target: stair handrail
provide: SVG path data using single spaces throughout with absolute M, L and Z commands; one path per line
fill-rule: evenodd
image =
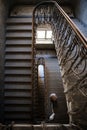
M 87 111 L 87 69 L 87 39 L 81 32 L 71 19 L 69 17 L 58 4 L 57 2 L 53 1 L 46 1 L 42 2 L 35 7 L 33 13 L 33 41 L 35 46 L 35 32 L 36 28 L 39 24 L 43 24 L 47 23 L 51 25 L 53 31 L 54 37 L 55 48 L 57 53 L 58 61 L 59 59 L 59 64 L 61 68 L 61 73 L 63 81 L 64 86 L 64 91 L 66 95 L 66 96 L 68 111 L 70 119 L 70 123 L 73 122 L 74 122 L 77 124 L 79 124 L 87 126 L 87 121 L 85 121 L 83 120 L 85 119 L 81 118 L 81 114 L 83 118 L 83 116 L 87 119 L 86 111 Z M 71 81 L 72 77 L 74 78 L 73 82 L 71 85 Z M 81 99 L 78 103 L 79 94 Z M 77 104 L 76 109 L 74 104 L 76 104 Z M 77 115 L 79 114 L 80 116 Z
M 70 25 L 72 28 L 76 33 L 82 41 L 82 45 L 83 43 L 84 45 L 87 49 L 87 39 L 82 33 L 79 29 L 70 18 L 59 5 L 56 1 L 44 1 L 40 3 L 35 6 L 33 12 L 33 19 L 32 23 L 33 27 L 33 32 L 34 32 L 34 23 L 35 25 L 34 20 L 34 15 L 36 10 L 40 5 L 53 3 L 58 9 L 67 21 Z M 34 39 L 34 36 L 33 37 Z M 33 34 L 34 34 L 34 33 L 33 33 Z

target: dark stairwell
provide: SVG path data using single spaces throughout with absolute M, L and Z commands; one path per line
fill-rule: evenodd
M 28 125 L 33 122 L 34 118 L 34 114 L 31 114 L 35 112 L 39 114 L 38 104 L 35 102 L 39 101 L 36 99 L 38 92 L 36 87 L 34 90 L 32 82 L 34 83 L 32 70 L 33 66 L 33 59 L 32 55 L 34 50 L 31 47 L 31 39 L 32 35 L 30 35 L 32 30 L 31 26 L 31 22 L 28 20 L 33 16 L 29 16 L 29 10 L 31 10 L 29 6 L 26 6 L 27 8 L 18 12 L 10 13 L 13 18 L 6 20 L 8 25 L 6 28 L 7 34 L 6 32 L 5 51 L 4 48 L 4 42 L 1 38 L 1 50 L 1 55 L 5 53 L 4 57 L 1 56 L 1 66 L 0 70 L 1 78 L 0 77 L 1 83 L 1 112 L 0 116 L 2 124 L 10 123 L 15 120 L 15 123 L 21 123 L 23 124 L 18 125 L 13 123 L 12 125 L 12 129 L 33 129 L 31 128 L 38 129 L 42 129 L 46 128 L 51 129 L 50 126 L 54 129 L 58 128 L 59 129 L 65 129 L 74 130 L 78 127 L 70 125 L 62 125 L 44 124 L 44 121 L 40 126 Z M 52 65 L 52 70 L 54 71 L 53 65 L 57 69 L 58 69 L 55 63 L 57 63 L 57 59 L 60 66 L 61 76 L 62 74 L 63 83 L 61 79 L 61 83 L 62 88 L 58 91 L 59 88 L 55 88 L 57 83 L 56 78 L 52 78 L 51 75 L 53 76 L 54 72 L 49 71 L 51 73 L 46 75 L 46 89 L 47 89 L 45 94 L 46 104 L 49 102 L 49 95 L 52 91 L 57 92 L 60 99 L 59 104 L 63 103 L 63 111 L 61 106 L 58 108 L 61 109 L 59 113 L 60 115 L 57 120 L 52 123 L 63 123 L 61 124 L 68 123 L 68 119 L 67 114 L 68 111 L 70 124 L 75 123 L 79 127 L 86 129 L 87 120 L 86 116 L 87 102 L 86 103 L 87 97 L 87 88 L 86 90 L 87 82 L 87 71 L 86 67 L 87 63 L 86 59 L 87 49 L 86 31 L 83 31 L 84 25 L 86 28 L 86 22 L 82 21 L 82 24 L 77 22 L 76 18 L 72 18 L 74 22 L 78 25 L 79 29 L 83 30 L 82 33 L 86 36 L 85 37 L 78 32 L 78 29 L 72 30 L 76 27 L 71 25 L 68 27 L 66 26 L 67 24 L 66 20 L 56 15 L 57 9 L 55 12 L 56 7 L 54 5 L 54 17 L 52 13 L 52 19 L 50 19 L 50 7 L 46 4 L 47 9 L 43 16 L 44 5 L 42 12 L 39 7 L 36 16 L 38 15 L 36 21 L 36 25 L 41 23 L 50 22 L 51 25 L 53 30 L 54 36 L 55 42 L 54 40 L 56 52 L 54 57 L 53 56 L 48 58 L 44 57 L 45 59 L 45 65 L 46 69 L 47 67 L 46 74 Z M 50 107 L 45 106 L 46 110 L 45 116 L 47 120 L 51 112 Z M 51 84 L 52 80 L 55 80 L 55 87 Z M 65 97 L 63 91 L 63 85 L 64 87 L 64 91 L 66 95 L 66 100 L 65 102 Z M 78 18 L 81 22 L 81 17 L 76 14 L 75 16 L 78 16 Z M 9 3 L 12 5 L 15 3 L 17 4 L 17 1 Z M 56 16 L 60 22 L 59 25 L 56 20 Z M 35 36 L 35 30 L 33 30 L 33 36 Z M 1 125 L 1 129 L 3 129 L 5 125 Z M 78 76 L 78 71 L 82 75 Z M 45 51 L 46 56 L 49 52 Z M 20 12 L 24 11 L 22 16 Z M 4 16 L 1 15 L 4 22 Z M 39 16 L 42 15 L 42 18 L 39 19 Z M 4 35 L 2 32 L 2 36 L 4 40 Z M 60 98 L 59 94 L 64 96 Z M 66 29 L 65 36 L 64 38 L 64 32 Z M 67 92 L 69 87 L 70 93 Z M 58 59 L 54 58 L 56 56 L 58 56 Z M 9 9 L 3 6 L 4 9 Z M 74 88 L 71 87 L 73 83 Z M 28 10 L 27 16 L 25 15 Z M 43 17 L 46 13 L 46 17 Z M 2 24 L 2 28 L 5 26 Z M 72 45 L 70 43 L 72 39 Z M 25 125 L 22 123 L 28 123 Z M 57 76 L 56 72 L 55 71 L 55 75 Z M 21 2 L 19 0 L 19 5 Z M 74 8 L 75 6 L 72 2 Z M 52 26 L 54 24 L 55 22 L 55 26 Z M 73 68 L 70 70 L 71 66 Z M 34 106 L 34 102 L 35 104 L 37 106 Z M 3 62 L 4 64 L 4 69 L 3 66 Z M 22 5 L 23 3 L 24 1 L 22 1 Z M 3 10 L 2 8 L 2 12 L 4 12 Z M 48 20 L 52 20 L 51 22 Z M 59 30 L 59 32 L 55 32 Z M 41 57 L 43 56 L 41 53 Z M 65 59 L 63 59 L 65 55 Z M 49 84 L 49 88 L 47 87 Z M 81 99 L 79 102 L 79 98 Z M 44 120 L 40 120 L 40 122 Z M 64 44 L 63 39 L 65 42 Z M 66 74 L 69 73 L 69 75 Z M 67 106 L 66 104 L 67 100 Z M 64 28 L 65 25 L 65 30 Z M 36 72 L 37 74 L 37 69 Z
M 45 104 L 44 102 L 45 107 L 45 122 L 54 123 L 68 123 L 68 116 L 66 104 L 66 101 L 64 93 L 63 85 L 61 76 L 60 71 L 59 65 L 58 62 L 56 55 L 55 48 L 54 49 L 54 45 L 53 43 L 51 44 L 45 44 L 45 47 L 44 44 L 36 44 L 37 56 L 36 54 L 37 59 L 42 59 L 44 58 L 45 75 L 45 84 L 44 86 L 40 85 L 39 88 L 37 89 L 41 89 L 41 86 L 43 91 L 45 98 Z M 58 97 L 58 105 L 57 109 L 58 109 L 56 113 L 56 118 L 52 121 L 49 120 L 50 115 L 52 114 L 52 110 L 50 101 L 49 97 L 51 93 L 56 93 Z M 43 85 L 43 81 L 42 81 L 41 80 L 39 84 L 41 84 L 41 81 L 42 83 Z M 42 103 L 39 104 L 43 104 L 43 100 Z M 42 118 L 42 122 L 43 120 L 44 118 Z M 61 112 L 62 110 L 62 114 Z
M 66 94 L 66 98 L 69 116 L 69 119 L 70 123 L 74 123 L 79 125 L 81 126 L 85 125 L 86 128 L 86 122 L 83 121 L 87 121 L 86 118 L 85 112 L 81 112 L 84 110 L 82 109 L 86 110 L 86 89 L 87 81 L 86 77 L 87 73 L 86 64 L 87 44 L 87 41 L 84 35 L 82 34 L 71 20 L 57 4 L 56 2 L 51 2 L 53 3 L 48 2 L 42 2 L 39 6 L 38 4 L 34 11 L 34 17 L 33 26 L 35 23 L 35 27 L 36 27 L 41 24 L 50 24 L 52 28 L 54 36 L 54 42 L 58 60 L 59 60 L 59 64 L 61 69 L 61 71 L 64 87 L 64 93 Z M 81 100 L 78 101 L 78 100 L 80 96 Z M 84 120 L 83 118 L 81 115 L 84 115 Z M 84 106 L 80 108 L 79 108 L 80 106 Z M 84 56 L 82 56 L 83 54 L 84 52 Z M 81 84 L 84 83 L 84 85 Z M 50 3 L 50 5 L 48 4 Z M 54 7 L 53 5 L 54 3 Z M 85 49 L 82 49 L 83 48 Z

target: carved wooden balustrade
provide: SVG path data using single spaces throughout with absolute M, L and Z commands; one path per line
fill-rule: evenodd
M 43 24 L 49 24 L 51 25 L 54 37 L 54 42 L 57 55 L 60 65 L 61 73 L 64 85 L 64 91 L 66 95 L 66 99 L 67 103 L 68 111 L 70 119 L 70 123 L 74 122 L 73 123 L 86 126 L 87 124 L 87 39 L 81 34 L 80 30 L 79 30 L 68 16 L 57 3 L 53 1 L 49 2 L 45 1 L 47 2 L 43 2 L 36 6 L 33 13 L 33 42 L 35 42 L 35 31 L 38 25 Z

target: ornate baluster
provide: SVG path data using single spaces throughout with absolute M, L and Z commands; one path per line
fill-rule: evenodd
M 87 116 L 86 114 L 85 114 L 87 110 L 87 41 L 81 34 L 75 26 L 68 17 L 62 10 L 56 2 L 45 2 L 43 5 L 43 3 L 39 5 L 35 12 L 35 25 L 37 26 L 41 24 L 46 24 L 46 23 L 50 24 L 54 35 L 54 39 L 55 47 L 57 53 L 58 61 L 59 59 L 62 75 L 62 77 L 64 82 L 64 86 L 68 107 L 69 112 L 71 121 L 73 121 L 77 123 L 77 124 L 80 122 L 82 124 L 86 124 L 83 119 L 84 118 L 79 117 L 80 113 L 82 117 L 83 114 L 86 120 Z M 78 103 L 78 99 L 80 96 L 82 101 L 84 102 L 80 101 Z M 81 104 L 83 105 L 81 108 Z M 82 123 L 81 122 L 82 120 Z

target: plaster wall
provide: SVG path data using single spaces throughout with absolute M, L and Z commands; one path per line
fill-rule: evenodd
M 3 94 L 4 86 L 4 82 L 3 84 L 4 76 L 4 53 L 5 43 L 4 45 L 5 39 L 5 24 L 7 13 L 7 3 L 5 1 L 1 0 L 0 1 L 0 122 L 2 122 L 3 112 L 3 101 L 2 103 L 3 99 L 2 101 L 3 96 L 4 92 Z
M 73 3 L 74 12 L 76 17 L 86 26 L 87 26 L 87 0 L 78 0 L 76 1 L 74 0 Z

